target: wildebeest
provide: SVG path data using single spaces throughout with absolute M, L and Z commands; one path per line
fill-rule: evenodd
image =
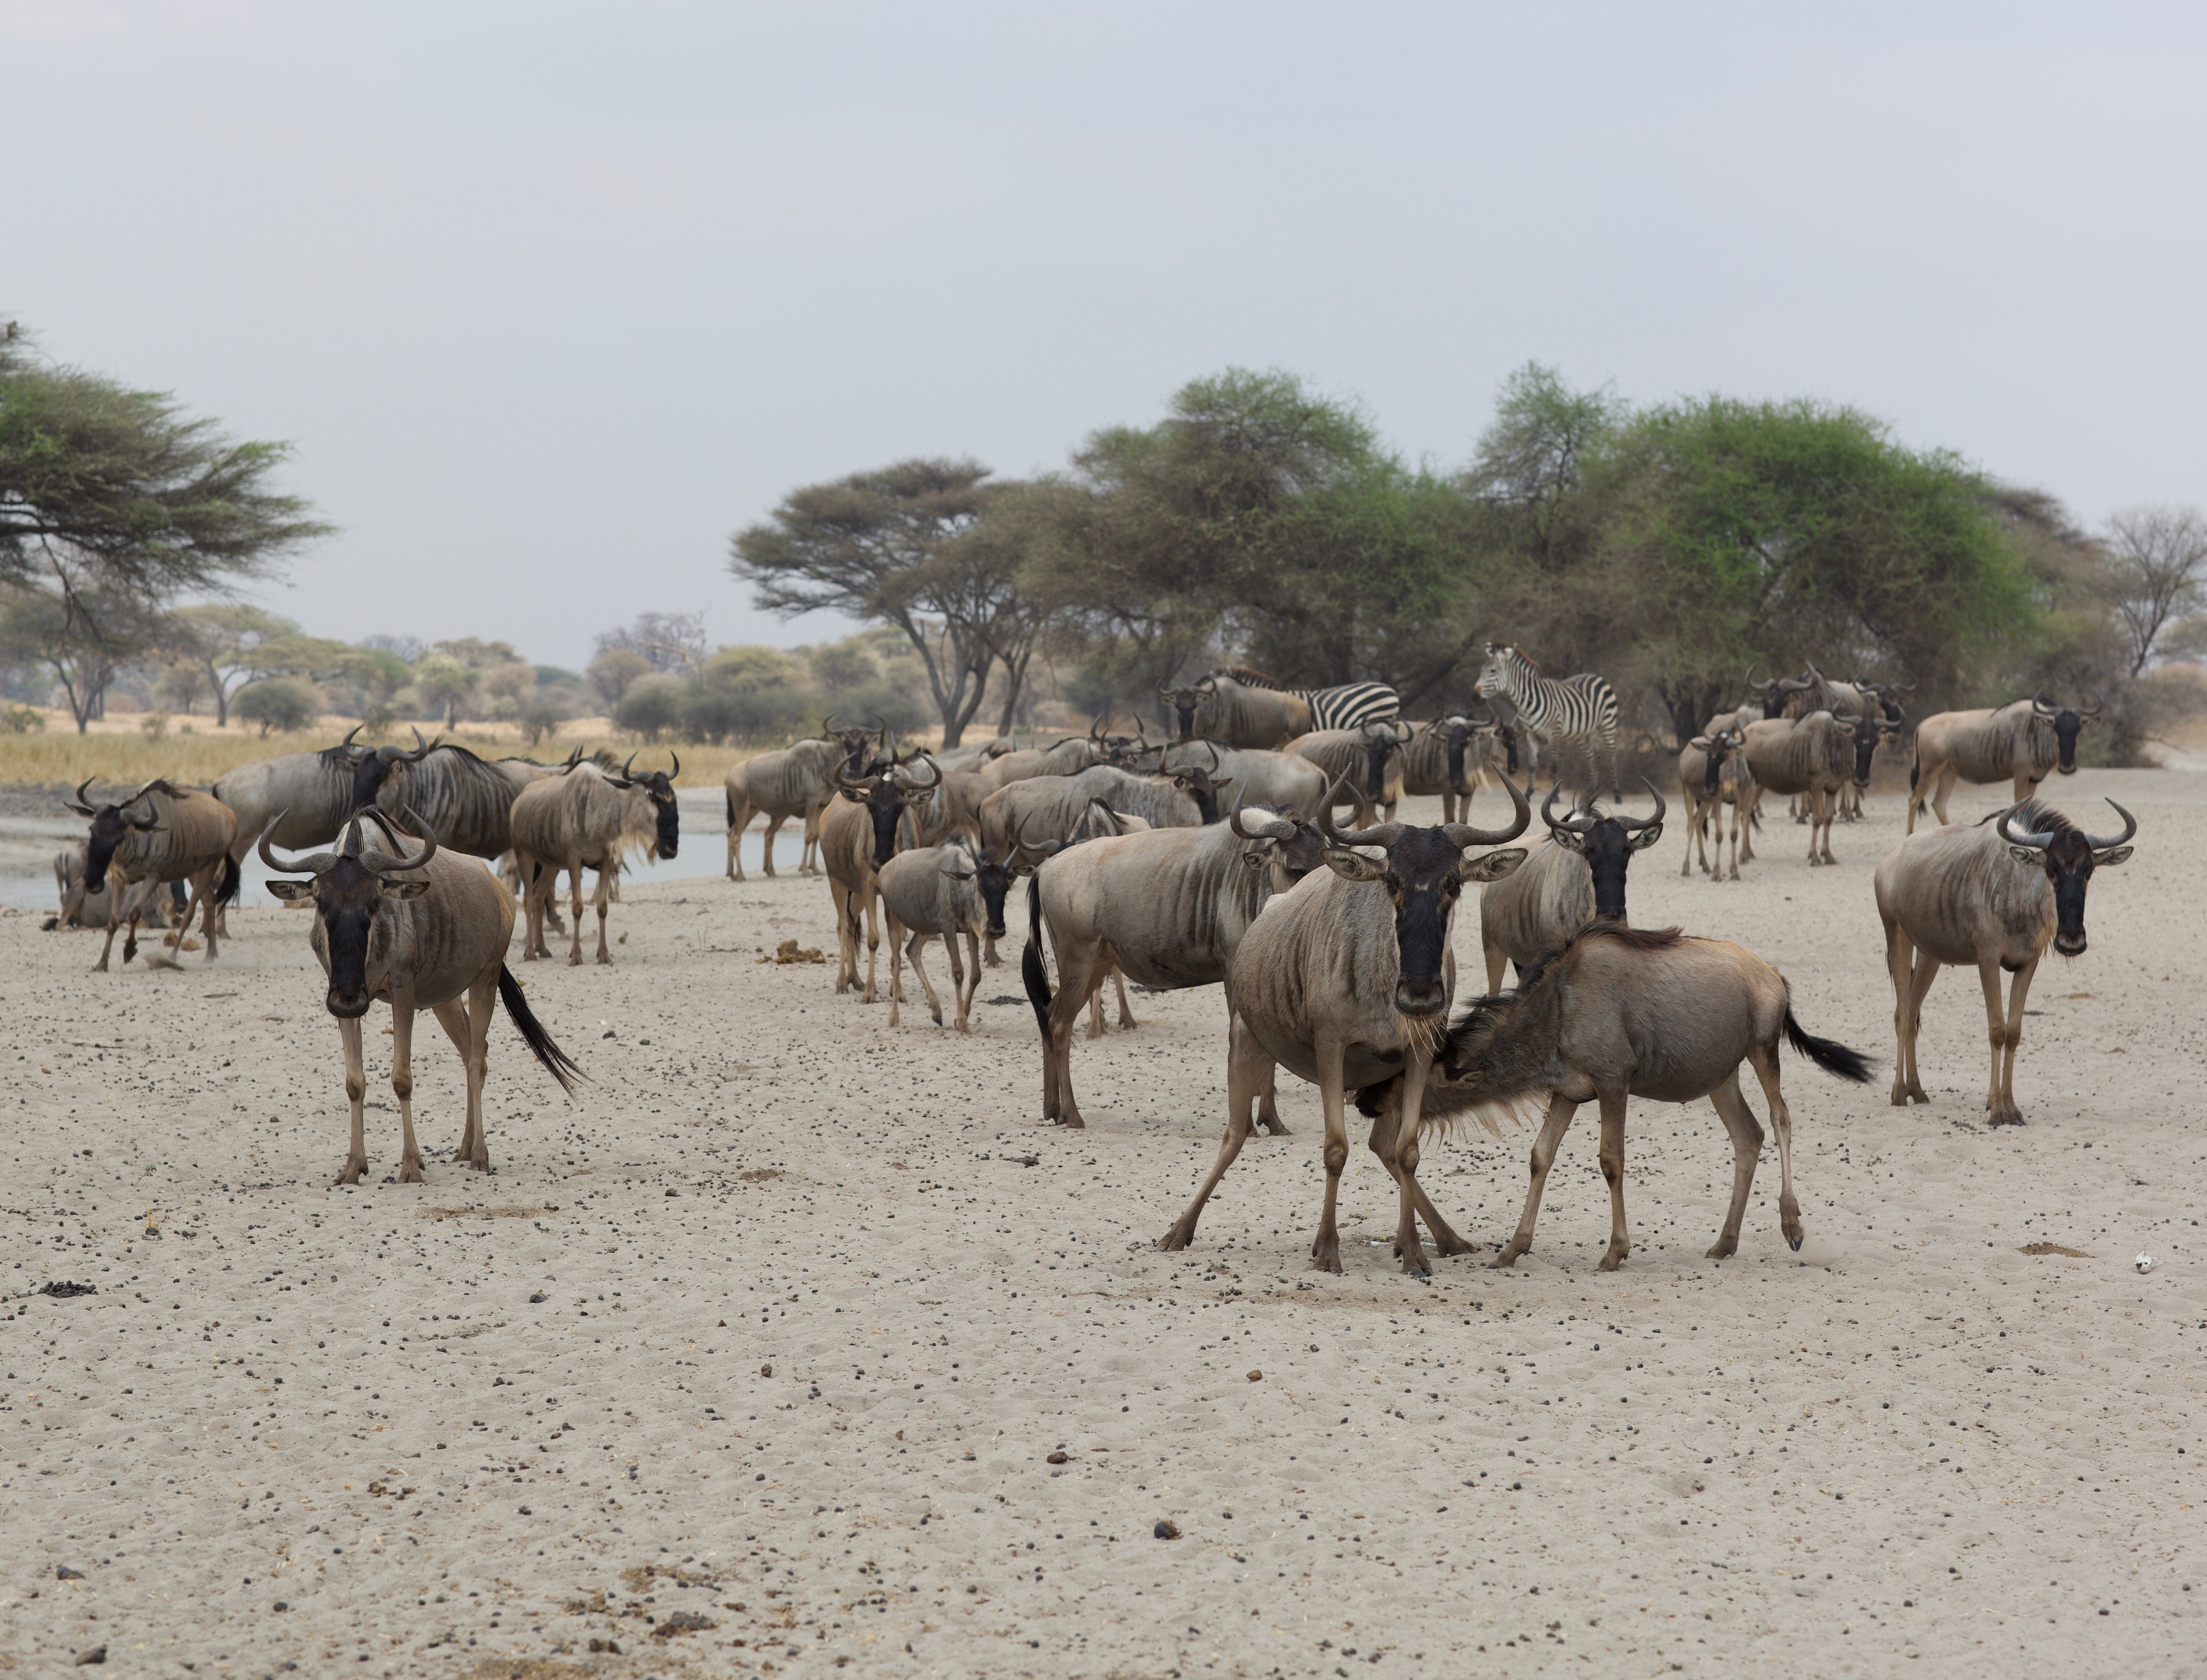
M 672 770 L 633 773 L 634 753 L 618 774 L 607 774 L 587 761 L 523 789 L 512 803 L 511 843 L 523 882 L 528 918 L 524 936 L 523 960 L 549 956 L 543 937 L 543 914 L 555 895 L 559 871 L 570 873 L 572 927 L 570 966 L 581 964 L 582 870 L 589 867 L 598 873 L 593 898 L 598 924 L 596 961 L 611 965 L 605 925 L 613 886 L 629 850 L 671 859 L 679 850 L 679 810 L 672 780 L 680 773 L 678 754 Z
M 1068 738 L 1046 749 L 1024 749 L 997 755 L 974 767 L 972 773 L 986 780 L 991 792 L 1037 776 L 1067 776 L 1105 762 L 1108 751 L 1098 736 Z
M 1348 1093 L 1403 1075 L 1401 1101 L 1392 1117 L 1375 1123 L 1368 1144 L 1398 1185 L 1397 1251 L 1405 1273 L 1429 1272 L 1416 1222 L 1422 1217 L 1444 1254 L 1470 1248 L 1442 1219 L 1416 1182 L 1420 1099 L 1433 1051 L 1442 1037 L 1455 985 L 1450 929 L 1463 884 L 1501 879 L 1524 860 L 1522 850 L 1497 851 L 1469 861 L 1465 851 L 1514 839 L 1530 822 L 1528 804 L 1512 783 L 1513 822 L 1489 832 L 1456 823 L 1422 829 L 1397 822 L 1339 833 L 1322 808 L 1325 871 L 1315 870 L 1267 906 L 1244 935 L 1226 976 L 1229 1010 L 1228 1121 L 1217 1159 L 1190 1205 L 1162 1241 L 1169 1250 L 1187 1246 L 1205 1205 L 1249 1135 L 1249 1105 L 1280 1065 L 1319 1087 L 1325 1117 L 1325 1199 L 1312 1253 L 1318 1269 L 1341 1270 L 1336 1213 L 1339 1178 L 1348 1159 L 1345 1109 Z
M 1496 724 L 1490 719 L 1474 719 L 1465 712 L 1453 712 L 1428 721 L 1407 725 L 1413 733 L 1403 744 L 1399 768 L 1401 791 L 1408 795 L 1442 798 L 1444 821 L 1457 821 L 1459 799 L 1467 816 L 1474 791 L 1486 784 L 1486 770 L 1498 745 Z
M 208 790 L 238 817 L 233 850 L 241 861 L 268 824 L 282 814 L 281 829 L 270 836 L 272 844 L 289 851 L 326 844 L 335 838 L 356 805 L 355 792 L 358 764 L 373 750 L 354 744 L 361 726 L 356 726 L 338 745 L 314 752 L 285 754 L 239 765 L 216 779 Z
M 1137 983 L 1163 990 L 1216 984 L 1225 978 L 1242 937 L 1271 897 L 1319 865 L 1323 844 L 1319 831 L 1295 816 L 1241 807 L 1219 825 L 1156 829 L 1086 841 L 1038 864 L 1029 883 L 1029 936 L 1022 957 L 1023 980 L 1042 1040 L 1044 1118 L 1074 1127 L 1083 1124 L 1070 1082 L 1070 1041 L 1080 1013 L 1115 966 Z M 1059 988 L 1053 995 L 1042 953 L 1045 924 L 1058 964 Z M 1260 1094 L 1261 1124 L 1283 1132 L 1268 1085 Z
M 984 894 L 984 870 L 988 865 L 971 834 L 960 830 L 938 844 L 898 852 L 876 870 L 877 888 L 888 923 L 891 952 L 890 1026 L 900 1025 L 901 960 L 909 958 L 937 1026 L 944 1024 L 942 1004 L 923 966 L 922 949 L 930 937 L 942 938 L 952 976 L 957 1032 L 968 1033 L 971 1003 L 981 974 L 979 939 L 993 925 L 999 937 L 1003 930 L 1003 894 L 1018 866 L 1001 862 L 994 864 L 996 883 L 993 899 Z
M 580 759 L 579 749 L 563 766 L 541 764 L 524 758 L 510 757 L 490 762 L 455 743 L 424 739 L 416 729 L 416 748 L 411 752 L 389 744 L 363 754 L 355 764 L 354 809 L 372 804 L 390 815 L 404 804 L 445 849 L 493 859 L 512 849 L 510 812 L 522 790 L 570 767 Z
M 1354 804 L 1353 824 L 1370 825 L 1382 811 L 1391 822 L 1403 791 L 1402 751 L 1414 734 L 1410 727 L 1399 722 L 1377 722 L 1350 729 L 1314 731 L 1289 743 L 1288 753 L 1307 759 L 1323 773 L 1337 798 L 1344 796 Z
M 127 931 L 123 960 L 127 965 L 137 953 L 137 927 L 153 895 L 169 882 L 188 881 L 191 896 L 178 923 L 180 947 L 194 907 L 202 907 L 206 961 L 218 956 L 216 912 L 236 897 L 240 882 L 239 863 L 231 852 L 237 821 L 230 809 L 204 790 L 178 789 L 162 779 L 147 782 L 127 800 L 93 808 L 83 798 L 92 779 L 87 778 L 66 807 L 92 820 L 81 889 L 87 899 L 103 892 L 111 875 L 127 887 L 117 907 Z M 106 972 L 117 921 L 111 916 L 95 972 Z M 69 919 L 73 907 L 65 902 L 63 920 Z
M 1740 862 L 1753 860 L 1751 829 L 1758 790 L 1742 754 L 1744 731 L 1727 727 L 1694 738 L 1678 755 L 1679 783 L 1687 813 L 1686 842 L 1680 877 L 1690 875 L 1698 847 L 1702 870 L 1714 880 L 1723 878 L 1726 810 L 1731 808 L 1732 858 L 1728 878 L 1738 881 Z M 1717 868 L 1710 866 L 1708 841 L 1712 821 L 1716 831 Z
M 1656 800 L 1656 811 L 1648 819 L 1606 815 L 1590 800 L 1561 821 L 1552 814 L 1558 790 L 1552 789 L 1540 812 L 1550 832 L 1546 842 L 1534 848 L 1524 866 L 1483 888 L 1480 898 L 1480 935 L 1489 993 L 1499 990 L 1504 962 L 1515 962 L 1522 974 L 1539 956 L 1558 950 L 1593 921 L 1624 923 L 1627 918 L 1626 885 L 1632 855 L 1660 840 L 1667 806 L 1660 791 L 1645 782 Z
M 1498 1133 L 1492 1117 L 1546 1096 L 1546 1116 L 1532 1149 L 1528 1191 L 1517 1228 L 1495 1263 L 1506 1268 L 1531 1247 L 1546 1179 L 1576 1108 L 1590 1100 L 1600 1104 L 1600 1164 L 1610 1188 L 1613 1233 L 1599 1269 L 1614 1270 L 1630 1250 L 1623 1193 L 1624 1121 L 1630 1097 L 1684 1103 L 1708 1097 L 1734 1147 L 1734 1181 L 1724 1227 L 1708 1259 L 1733 1254 L 1764 1135 L 1741 1093 L 1737 1069 L 1746 1061 L 1760 1079 L 1779 1149 L 1781 1233 L 1797 1252 L 1804 1238 L 1791 1175 L 1791 1118 L 1779 1086 L 1779 1038 L 1831 1073 L 1857 1084 L 1870 1077 L 1866 1060 L 1847 1046 L 1807 1034 L 1794 1016 L 1785 978 L 1755 954 L 1733 943 L 1599 923 L 1588 927 L 1564 951 L 1538 966 L 1513 995 L 1479 1000 L 1450 1032 L 1423 1092 L 1422 1119 L 1428 1124 L 1468 1114 Z M 1403 1097 L 1388 1089 L 1364 1091 L 1359 1106 L 1381 1115 Z
M 798 741 L 787 749 L 760 754 L 729 768 L 724 779 L 727 840 L 727 876 L 740 882 L 745 879 L 739 855 L 739 840 L 755 813 L 768 818 L 763 842 L 763 875 L 774 876 L 774 844 L 781 825 L 792 816 L 802 820 L 803 839 L 798 874 L 816 874 L 820 816 L 834 794 L 833 773 L 839 764 L 852 774 L 861 774 L 876 731 L 850 729 L 836 733 L 824 728 L 822 737 Z
M 411 1115 L 410 1043 L 416 1010 L 430 1008 L 464 1059 L 467 1120 L 455 1158 L 487 1172 L 490 1165 L 481 1103 L 493 995 L 499 999 L 535 1057 L 569 1093 L 580 1070 L 535 1018 L 505 961 L 516 913 L 511 896 L 481 863 L 442 852 L 434 836 L 424 835 L 412 856 L 404 852 L 398 824 L 427 829 L 402 809 L 396 821 L 371 807 L 349 822 L 340 849 L 280 862 L 261 837 L 259 855 L 272 871 L 308 876 L 306 880 L 271 880 L 270 893 L 285 901 L 311 900 L 315 910 L 309 942 L 327 978 L 326 1007 L 339 1024 L 350 1114 L 350 1150 L 336 1183 L 356 1184 L 368 1168 L 364 1140 L 365 1069 L 360 1019 L 379 997 L 392 1010 L 392 1081 L 403 1124 L 400 1182 L 420 1182 L 424 1175 Z M 372 823 L 381 834 L 366 842 L 362 829 Z
M 1205 770 L 1215 790 L 1230 786 L 1234 792 L 1221 802 L 1227 807 L 1235 803 L 1276 810 L 1291 810 L 1312 816 L 1329 785 L 1325 772 L 1307 760 L 1291 753 L 1267 750 L 1222 748 L 1207 739 L 1184 744 L 1175 744 L 1159 750 L 1157 773 L 1169 775 L 1199 768 Z
M 111 876 L 98 894 L 87 894 L 82 888 L 90 842 L 81 841 L 57 853 L 53 861 L 61 912 L 44 924 L 48 931 L 63 927 L 103 929 L 122 921 L 121 906 L 128 888 Z M 147 902 L 142 920 L 148 930 L 164 928 L 181 919 L 188 901 L 183 882 L 170 882 L 168 899 L 156 892 Z
M 2076 772 L 2075 748 L 2081 728 L 2102 712 L 2100 702 L 2082 708 L 2056 708 L 2040 695 L 1998 708 L 1938 714 L 1923 720 L 1917 726 L 1906 832 L 1913 834 L 1920 806 L 1928 799 L 1941 826 L 1947 822 L 1947 800 L 1957 779 L 1979 785 L 2010 780 L 2015 802 L 2028 798 L 2051 770 L 2071 775 Z
M 1969 828 L 1941 828 L 1908 837 L 1879 864 L 1874 882 L 1886 932 L 1888 969 L 1895 991 L 1897 1053 L 1891 1103 L 1929 1102 L 1917 1075 L 1917 1038 L 1923 1000 L 1941 963 L 1977 966 L 1984 997 L 1991 1050 L 1991 1071 L 1985 1105 L 1995 1125 L 2024 1123 L 2013 1093 L 2013 1073 L 2029 989 L 2048 943 L 2066 958 L 2086 950 L 2084 912 L 2088 884 L 2096 867 L 2120 865 L 2132 856 L 2136 818 L 2110 798 L 2126 826 L 2119 836 L 2102 837 L 2080 831 L 2065 816 L 2034 799 L 2023 802 Z M 2013 976 L 2005 1017 L 2001 1006 L 1999 976 L 2003 969 Z
M 1811 865 L 1836 863 L 1829 845 L 1837 790 L 1855 774 L 1859 749 L 1857 731 L 1867 727 L 1873 749 L 1879 736 L 1879 726 L 1857 719 L 1839 720 L 1828 711 L 1819 711 L 1799 719 L 1764 720 L 1749 725 L 1742 750 L 1749 773 L 1761 787 L 1780 795 L 1807 794 L 1811 818 L 1809 858 Z M 1866 780 L 1867 762 L 1861 767 Z
M 920 815 L 942 776 L 939 768 L 923 757 L 903 763 L 883 765 L 862 776 L 852 776 L 839 766 L 833 774 L 840 796 L 822 816 L 820 854 L 828 878 L 837 930 L 839 960 L 835 991 L 839 995 L 858 985 L 856 954 L 859 918 L 864 916 L 869 958 L 862 1001 L 870 1004 L 876 1000 L 876 963 L 880 936 L 877 873 L 903 846 L 915 843 L 923 822 Z M 924 768 L 927 780 L 918 779 Z
M 1158 777 L 1139 775 L 1109 766 L 1095 766 L 1071 776 L 1030 778 L 1001 789 L 984 800 L 978 812 L 981 840 L 992 851 L 1003 851 L 1015 832 L 1027 833 L 1036 843 L 1069 840 L 1087 816 L 1092 801 L 1101 800 L 1115 810 L 1140 816 L 1156 828 L 1203 826 L 1220 818 L 1218 785 L 1193 765 Z
M 1257 673 L 1235 667 L 1218 667 L 1196 685 L 1205 690 L 1193 721 L 1193 732 L 1232 748 L 1276 749 L 1313 729 L 1313 713 L 1308 700 L 1270 685 Z

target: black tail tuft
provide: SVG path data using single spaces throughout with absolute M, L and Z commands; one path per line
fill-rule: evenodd
M 734 828 L 736 814 L 732 793 L 724 792 L 724 797 L 726 810 L 726 827 Z
M 1921 773 L 1920 760 L 1911 762 L 1910 779 L 1910 786 L 1912 791 L 1917 786 Z
M 499 995 L 507 1013 L 535 1056 L 568 1094 L 573 1094 L 575 1079 L 589 1078 L 570 1057 L 558 1047 L 529 1007 L 521 988 L 509 969 L 501 964 L 499 979 Z
M 1038 878 L 1032 874 L 1026 882 L 1030 929 L 1020 961 L 1024 988 L 1035 1013 L 1038 1028 L 1047 1049 L 1050 1035 L 1049 1012 L 1052 996 L 1041 948 L 1042 935 Z
M 226 856 L 221 877 L 212 899 L 217 908 L 236 903 L 241 888 L 242 873 L 239 861 L 235 856 Z
M 1805 1031 L 1788 1007 L 1784 1025 L 1786 1039 L 1797 1053 L 1804 1055 L 1828 1073 L 1852 1083 L 1868 1083 L 1871 1077 L 1870 1061 L 1862 1054 L 1835 1041 L 1819 1038 Z

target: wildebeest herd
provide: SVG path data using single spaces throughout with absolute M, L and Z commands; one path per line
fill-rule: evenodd
M 1040 1039 L 1042 1119 L 1080 1127 L 1071 1047 L 1082 1013 L 1100 1034 L 1107 983 L 1132 1025 L 1126 988 L 1223 987 L 1228 1115 L 1217 1159 L 1163 1245 L 1181 1249 L 1253 1127 L 1283 1133 L 1275 1086 L 1280 1066 L 1320 1089 L 1325 1188 L 1313 1253 L 1317 1266 L 1341 1270 L 1335 1211 L 1353 1103 L 1400 1196 L 1395 1247 L 1405 1272 L 1426 1272 L 1426 1236 L 1444 1254 L 1469 1252 L 1417 1182 L 1420 1131 L 1463 1120 L 1539 1119 L 1524 1212 L 1498 1264 L 1529 1248 L 1546 1173 L 1577 1107 L 1596 1102 L 1613 1229 L 1603 1270 L 1626 1257 L 1623 1132 L 1629 1098 L 1712 1103 L 1735 1151 L 1732 1195 L 1713 1258 L 1733 1253 L 1765 1133 L 1742 1093 L 1740 1068 L 1753 1068 L 1779 1145 L 1780 1229 L 1796 1250 L 1803 1240 L 1778 1056 L 1781 1040 L 1839 1078 L 1868 1080 L 1864 1057 L 1800 1025 L 1784 977 L 1737 944 L 1630 925 L 1629 865 L 1660 837 L 1672 805 L 1652 783 L 1653 816 L 1558 801 L 1561 774 L 1539 808 L 1546 838 L 1525 850 L 1540 746 L 1581 748 L 1593 787 L 1606 753 L 1615 793 L 1616 696 L 1599 676 L 1549 679 L 1517 648 L 1491 644 L 1469 706 L 1414 722 L 1382 685 L 1294 690 L 1241 667 L 1163 690 L 1168 739 L 1106 730 L 1024 749 L 1006 739 L 952 753 L 904 749 L 878 719 L 753 757 L 727 774 L 727 876 L 744 879 L 738 839 L 762 815 L 766 875 L 784 822 L 803 826 L 799 872 L 827 876 L 837 939 L 834 991 L 876 1001 L 885 924 L 890 1025 L 899 1025 L 908 960 L 938 1026 L 947 1010 L 923 964 L 926 944 L 942 940 L 953 983 L 948 1025 L 965 1033 L 983 966 L 997 963 L 1014 884 L 1026 878 L 1021 975 Z M 154 780 L 114 804 L 70 803 L 92 828 L 57 864 L 63 924 L 78 924 L 125 929 L 124 961 L 176 883 L 190 888 L 174 942 L 198 912 L 210 961 L 248 850 L 282 876 L 271 892 L 314 911 L 309 937 L 342 1037 L 352 1134 L 339 1182 L 366 1172 L 361 1019 L 375 999 L 391 1005 L 404 1181 L 422 1176 L 410 1109 L 413 1013 L 432 1009 L 466 1066 L 467 1124 L 457 1159 L 488 1168 L 481 1097 L 493 996 L 563 1089 L 580 1073 L 528 1007 L 506 962 L 517 918 L 525 961 L 548 956 L 560 872 L 569 875 L 570 964 L 582 962 L 583 870 L 596 871 L 597 961 L 625 858 L 676 854 L 678 757 L 665 772 L 602 759 L 487 761 L 449 742 L 368 748 L 354 732 L 334 748 L 247 764 L 200 791 Z M 1894 1105 L 1923 1100 L 1915 1048 L 1923 997 L 1941 964 L 1976 966 L 1984 989 L 1993 1061 L 1985 1105 L 1995 1124 L 2020 1122 L 2012 1081 L 2026 996 L 2044 948 L 2083 951 L 2086 888 L 2095 870 L 2127 859 L 2138 824 L 2120 805 L 2120 834 L 2090 834 L 2035 797 L 2047 774 L 2073 772 L 2078 734 L 2098 708 L 2064 708 L 2039 696 L 1917 724 L 1906 834 L 1874 876 L 1895 998 Z M 1795 798 L 1814 865 L 1833 863 L 1832 824 L 1858 814 L 1876 750 L 1904 730 L 1903 685 L 1831 681 L 1815 669 L 1756 684 L 1678 756 L 1686 873 L 1741 881 L 1767 792 Z M 1468 886 L 1478 887 L 1486 991 L 1458 999 L 1450 933 Z M 1954 782 L 2012 782 L 2014 803 L 1975 827 L 1944 826 Z M 1404 794 L 1443 799 L 1444 821 L 1425 828 L 1395 820 Z M 1474 792 L 1503 792 L 1510 815 L 1493 828 L 1468 822 Z M 1926 799 L 1941 826 L 1914 831 Z

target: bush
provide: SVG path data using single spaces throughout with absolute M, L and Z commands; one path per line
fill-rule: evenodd
M 902 733 L 918 729 L 935 720 L 930 711 L 905 694 L 885 685 L 875 685 L 832 694 L 819 708 L 824 713 L 834 713 L 840 723 L 854 723 L 877 715 L 891 728 Z
M 170 720 L 168 713 L 156 710 L 147 712 L 141 720 L 140 726 L 141 732 L 148 741 L 158 742 L 165 737 Z
M 527 745 L 533 747 L 547 737 L 555 736 L 563 720 L 560 710 L 540 697 L 534 699 L 521 711 L 518 720 Z
M 311 685 L 297 679 L 278 678 L 256 683 L 240 692 L 230 705 L 231 716 L 260 725 L 260 735 L 264 739 L 273 731 L 293 732 L 313 725 L 320 712 L 319 696 Z
M 45 731 L 46 719 L 40 710 L 29 705 L 11 704 L 0 713 L 0 731 L 17 734 Z
M 647 677 L 632 683 L 613 712 L 613 720 L 619 728 L 653 743 L 676 729 L 683 720 L 684 695 L 679 685 L 671 679 Z
M 772 686 L 742 690 L 704 687 L 689 689 L 683 697 L 682 728 L 686 738 L 717 744 L 730 740 L 749 740 L 763 737 L 787 737 L 798 732 L 805 726 L 810 705 L 805 697 L 788 687 Z

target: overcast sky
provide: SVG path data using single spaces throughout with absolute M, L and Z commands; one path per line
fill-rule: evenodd
M 2197 7 L 1968 5 L 993 5 L 142 4 L 0 0 L 0 305 L 58 358 L 176 394 L 242 435 L 296 444 L 284 481 L 342 528 L 266 598 L 319 634 L 503 637 L 538 661 L 580 666 L 594 633 L 641 610 L 703 608 L 715 641 L 805 641 L 830 628 L 759 615 L 726 569 L 727 539 L 793 486 L 918 453 L 971 453 L 1008 475 L 1052 467 L 1094 427 L 1154 420 L 1171 389 L 1229 364 L 1284 367 L 1362 401 L 1406 455 L 1460 463 L 1489 417 L 1497 381 L 1530 357 L 1638 401 L 1708 392 L 1844 401 L 2066 501 L 2088 522 L 2139 500 L 2201 501 L 2207 24 Z

